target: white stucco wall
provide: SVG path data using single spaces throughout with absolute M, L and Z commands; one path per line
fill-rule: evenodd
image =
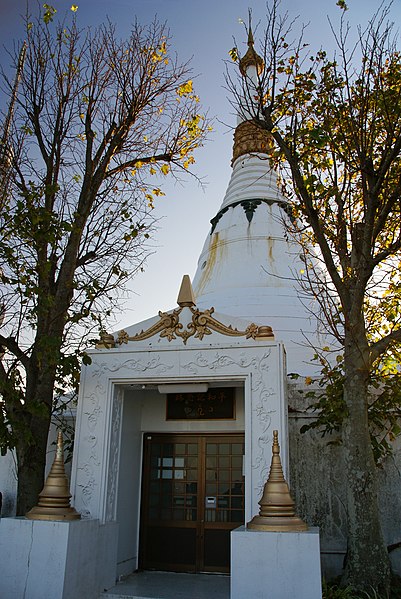
M 190 338 L 185 346 L 180 338 L 172 342 L 158 338 L 138 343 L 129 342 L 113 349 L 91 351 L 92 364 L 84 368 L 82 372 L 71 483 L 72 503 L 86 518 L 99 518 L 101 522 L 117 522 L 120 527 L 118 546 L 117 573 L 124 575 L 134 570 L 138 563 L 140 496 L 143 432 L 245 432 L 245 517 L 248 521 L 259 509 L 258 503 L 270 466 L 273 428 L 279 430 L 283 467 L 287 468 L 288 458 L 284 352 L 283 345 L 272 340 L 231 339 L 215 332 L 205 339 Z M 236 416 L 235 420 L 215 421 L 166 421 L 165 397 L 156 390 L 158 384 L 206 382 L 212 387 L 216 384 L 236 387 Z

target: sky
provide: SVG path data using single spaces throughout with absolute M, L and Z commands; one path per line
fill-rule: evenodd
M 165 311 L 175 307 L 182 276 L 187 273 L 193 278 L 204 242 L 210 231 L 210 220 L 219 210 L 230 178 L 233 128 L 236 123 L 224 78 L 229 49 L 237 44 L 242 52 L 246 51 L 246 34 L 241 19 L 247 23 L 248 8 L 252 8 L 252 19 L 257 50 L 258 32 L 263 37 L 266 9 L 265 0 L 121 0 L 46 0 L 63 16 L 73 3 L 78 5 L 77 17 L 79 26 L 96 26 L 108 18 L 117 25 L 119 34 L 123 37 L 129 33 L 129 25 L 137 18 L 140 23 L 147 24 L 156 16 L 159 21 L 167 23 L 172 36 L 172 44 L 182 62 L 192 58 L 195 90 L 201 99 L 202 106 L 214 121 L 213 130 L 204 146 L 196 154 L 195 174 L 203 180 L 203 188 L 193 177 L 180 184 L 169 183 L 163 186 L 166 196 L 159 198 L 153 213 L 159 221 L 152 254 L 147 261 L 145 271 L 132 278 L 123 311 L 115 314 L 115 323 L 109 328 L 117 330 L 156 315 L 159 310 Z M 334 48 L 328 17 L 336 27 L 342 14 L 335 0 L 282 0 L 280 11 L 289 13 L 290 17 L 298 17 L 298 22 L 308 24 L 305 37 L 312 50 Z M 25 13 L 26 0 L 0 0 L 0 46 L 11 48 L 15 39 L 23 39 L 23 29 L 20 15 Z M 346 15 L 352 26 L 365 26 L 369 17 L 380 7 L 380 0 L 346 0 L 349 8 Z M 401 22 L 401 0 L 394 0 L 390 12 L 391 18 L 396 24 Z M 0 49 L 0 60 L 5 67 L 8 59 L 3 49 Z

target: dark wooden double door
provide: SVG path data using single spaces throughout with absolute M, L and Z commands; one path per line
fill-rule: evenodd
M 229 572 L 230 562 L 230 531 L 244 523 L 244 480 L 243 471 L 244 435 L 165 435 L 145 434 L 144 441 L 143 489 L 141 517 L 141 553 L 140 566 L 145 569 L 153 569 L 194 572 Z

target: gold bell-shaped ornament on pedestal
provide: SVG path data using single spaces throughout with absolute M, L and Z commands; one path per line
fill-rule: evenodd
M 291 497 L 288 485 L 284 478 L 280 456 L 280 449 L 278 441 L 278 431 L 274 429 L 273 434 L 272 458 L 269 477 L 265 484 L 262 497 L 259 502 L 260 508 L 259 515 L 254 516 L 251 521 L 247 524 L 247 528 L 252 530 L 271 531 L 277 532 L 288 531 L 294 532 L 308 530 L 307 524 L 295 514 L 295 503 Z
M 34 507 L 26 514 L 26 518 L 36 520 L 53 520 L 57 521 L 74 520 L 80 519 L 81 515 L 70 505 L 70 501 L 71 495 L 69 491 L 69 486 L 68 479 L 65 473 L 64 462 L 63 437 L 60 430 L 58 433 L 56 455 L 52 466 L 42 491 L 39 495 L 38 505 Z

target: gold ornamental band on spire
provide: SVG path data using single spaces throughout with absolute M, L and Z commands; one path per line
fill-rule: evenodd
M 278 431 L 274 429 L 273 434 L 272 458 L 269 478 L 265 484 L 262 497 L 259 502 L 260 508 L 259 515 L 254 516 L 251 521 L 247 524 L 247 528 L 253 530 L 277 532 L 293 531 L 292 532 L 304 531 L 308 529 L 307 524 L 295 514 L 295 503 L 291 497 L 288 485 L 284 478 L 280 456 L 280 449 L 278 441 Z
M 256 153 L 268 155 L 273 146 L 273 141 L 271 135 L 268 131 L 261 129 L 257 124 L 250 120 L 239 123 L 234 132 L 233 158 L 232 159 L 231 166 L 239 156 L 247 154 L 252 154 Z
M 264 62 L 261 56 L 258 55 L 254 48 L 254 40 L 252 31 L 250 23 L 249 25 L 248 40 L 248 49 L 246 53 L 239 62 L 239 68 L 241 73 L 244 78 L 247 74 L 247 70 L 251 65 L 257 68 L 257 73 L 260 77 L 264 69 Z
M 81 515 L 70 505 L 70 501 L 71 495 L 69 491 L 69 485 L 64 466 L 64 460 L 63 439 L 62 434 L 59 430 L 57 440 L 57 447 L 54 461 L 42 491 L 39 495 L 38 505 L 34 507 L 26 514 L 26 518 L 35 520 L 62 521 L 67 521 L 80 519 Z

